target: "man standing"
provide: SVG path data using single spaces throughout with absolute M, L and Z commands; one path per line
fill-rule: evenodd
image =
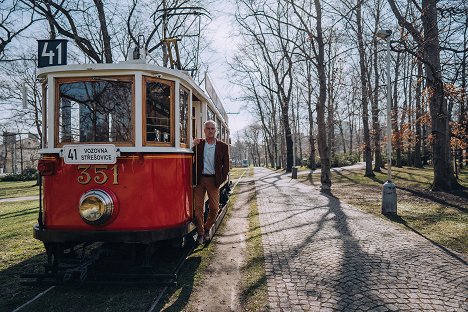
M 195 217 L 197 225 L 197 243 L 202 244 L 206 241 L 210 241 L 210 230 L 215 222 L 219 208 L 219 188 L 222 183 L 226 181 L 229 170 L 229 152 L 228 145 L 216 139 L 216 131 L 217 133 L 216 123 L 212 120 L 208 120 L 204 124 L 205 139 L 194 139 L 196 157 L 196 185 L 194 189 L 194 195 Z M 204 200 L 206 192 L 208 194 L 209 212 L 207 220 L 204 223 Z

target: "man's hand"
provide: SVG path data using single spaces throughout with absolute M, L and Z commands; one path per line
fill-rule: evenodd
M 199 138 L 195 138 L 193 141 L 194 146 L 196 146 L 200 143 L 201 139 Z

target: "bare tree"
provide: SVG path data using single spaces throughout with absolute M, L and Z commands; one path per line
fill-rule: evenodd
M 450 146 L 450 136 L 449 121 L 441 71 L 440 54 L 441 49 L 439 40 L 439 36 L 437 4 L 437 0 L 423 0 L 420 7 L 414 1 L 413 3 L 419 11 L 422 22 L 424 33 L 420 32 L 415 26 L 402 15 L 401 10 L 395 0 L 387 0 L 399 24 L 407 30 L 419 47 L 421 47 L 422 54 L 416 54 L 424 64 L 426 76 L 426 86 L 430 91 L 430 110 L 432 129 L 432 147 L 434 171 L 434 178 L 432 186 L 432 190 L 450 190 L 457 189 L 461 187 L 455 178 L 453 169 L 451 165 Z
M 331 188 L 330 156 L 327 135 L 325 112 L 327 100 L 327 83 L 325 57 L 325 44 L 322 26 L 322 7 L 319 0 L 314 0 L 315 17 L 309 14 L 305 5 L 298 5 L 295 1 L 290 0 L 294 11 L 300 22 L 301 27 L 305 30 L 307 35 L 311 40 L 311 46 L 314 58 L 312 58 L 310 53 L 304 51 L 307 61 L 311 62 L 316 66 L 319 84 L 319 95 L 316 104 L 318 135 L 318 144 L 319 154 L 321 161 L 321 187 L 322 191 L 328 192 Z M 315 29 L 312 30 L 310 19 L 315 19 Z
M 372 159 L 370 137 L 369 126 L 368 93 L 369 89 L 367 77 L 366 58 L 364 47 L 363 31 L 362 24 L 362 0 L 356 0 L 356 4 L 355 8 L 356 12 L 356 21 L 357 25 L 356 32 L 358 44 L 359 58 L 360 70 L 361 92 L 362 120 L 363 124 L 364 138 L 364 154 L 366 165 L 365 176 L 373 176 L 375 175 L 372 170 Z
M 113 20 L 105 15 L 105 7 L 104 2 L 100 0 L 86 1 L 66 0 L 62 1 L 44 0 L 22 0 L 26 3 L 29 4 L 30 8 L 46 18 L 50 26 L 52 27 L 51 32 L 57 31 L 61 35 L 74 41 L 74 42 L 83 53 L 96 63 L 112 63 L 113 59 L 111 38 L 108 27 L 113 24 Z
M 271 91 L 277 96 L 281 111 L 281 123 L 284 135 L 286 150 L 286 171 L 291 173 L 293 162 L 293 145 L 291 129 L 289 118 L 289 107 L 292 94 L 293 81 L 293 46 L 290 39 L 296 36 L 287 21 L 288 17 L 288 5 L 279 1 L 271 7 L 266 4 L 257 6 L 249 1 L 238 1 L 238 12 L 236 15 L 236 20 L 243 32 L 244 36 L 254 42 L 261 56 L 263 61 L 269 68 L 272 74 L 273 81 L 275 82 L 274 87 Z M 245 13 L 241 12 L 245 9 Z
M 374 172 L 381 172 L 381 168 L 383 167 L 383 162 L 381 148 L 381 132 L 379 118 L 379 111 L 380 113 L 378 102 L 379 104 L 379 79 L 378 54 L 377 56 L 378 48 L 378 39 L 376 35 L 378 29 L 379 31 L 382 6 L 382 0 L 374 0 L 374 24 L 372 46 L 372 67 L 374 75 L 374 83 L 373 88 L 371 92 L 372 96 L 370 98 L 371 103 L 372 119 L 372 129 L 374 148 Z M 369 82 L 371 81 L 370 74 L 370 69 L 369 72 Z
M 6 0 L 0 0 L 1 13 L 0 14 L 0 60 L 4 58 L 4 54 L 7 47 L 13 40 L 17 38 L 36 21 L 39 20 L 35 17 L 34 13 L 26 9 L 22 4 L 22 0 L 14 0 L 10 1 Z
M 273 91 L 272 92 L 274 83 L 270 69 L 258 57 L 254 45 L 247 45 L 240 49 L 239 53 L 230 64 L 231 69 L 233 73 L 231 82 L 236 84 L 242 88 L 243 95 L 238 98 L 244 104 L 252 104 L 255 114 L 258 118 L 263 130 L 265 139 L 267 153 L 271 167 L 278 167 L 278 147 L 277 143 L 278 137 L 278 107 L 277 98 Z
M 6 63 L 0 66 L 1 71 L 7 76 L 0 78 L 0 104 L 4 112 L 9 111 L 9 121 L 16 124 L 17 129 L 21 128 L 23 133 L 27 131 L 24 129 L 35 129 L 41 138 L 42 128 L 42 86 L 36 79 L 36 68 L 31 61 L 23 60 L 22 61 Z M 23 94 L 23 90 L 28 91 Z M 23 56 L 22 58 L 27 58 Z

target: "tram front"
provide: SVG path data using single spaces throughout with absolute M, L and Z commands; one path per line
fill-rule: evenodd
M 192 154 L 190 147 L 191 129 L 202 122 L 192 120 L 190 113 L 197 110 L 196 87 L 193 87 L 191 78 L 181 72 L 146 64 L 97 64 L 56 66 L 40 70 L 39 77 L 43 81 L 44 95 L 44 139 L 38 168 L 42 177 L 42 198 L 39 222 L 34 228 L 34 236 L 46 244 L 74 243 L 98 241 L 147 243 L 185 236 L 195 228 L 192 222 Z

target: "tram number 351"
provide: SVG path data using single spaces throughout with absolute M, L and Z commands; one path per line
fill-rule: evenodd
M 109 173 L 113 176 L 112 184 L 117 185 L 119 184 L 118 179 L 118 165 L 116 164 L 110 167 L 107 165 L 78 165 L 77 168 L 80 172 L 80 174 L 77 179 L 78 183 L 85 185 L 89 183 L 93 180 L 96 183 L 101 185 L 105 183 L 109 180 Z

